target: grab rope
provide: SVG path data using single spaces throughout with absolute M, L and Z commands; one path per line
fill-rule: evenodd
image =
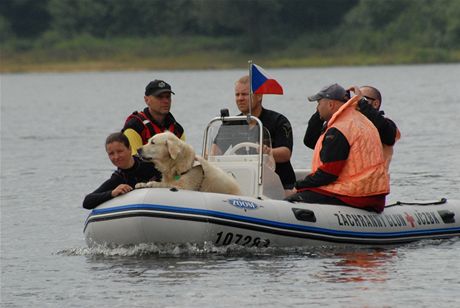
M 388 205 L 384 208 L 393 207 L 391 206 L 409 205 L 418 205 L 422 206 L 433 205 L 439 205 L 444 204 L 448 201 L 447 200 L 446 198 L 442 198 L 438 201 L 434 201 L 422 203 L 420 202 L 407 202 L 397 201 L 393 204 Z

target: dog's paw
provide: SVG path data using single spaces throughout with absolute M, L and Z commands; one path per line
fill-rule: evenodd
M 135 186 L 136 189 L 141 188 L 161 188 L 162 186 L 163 185 L 159 182 L 153 181 L 148 181 L 150 182 L 142 183 L 137 183 Z
M 135 189 L 140 189 L 149 187 L 146 185 L 149 183 L 138 183 L 135 185 Z

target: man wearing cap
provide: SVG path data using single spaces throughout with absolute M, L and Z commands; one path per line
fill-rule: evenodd
M 361 98 L 361 94 L 358 88 L 354 87 L 356 95 L 350 99 L 346 90 L 338 84 L 333 84 L 323 88 L 315 95 L 308 97 L 309 101 L 318 101 L 317 110 L 321 119 L 326 121 L 324 132 L 320 135 L 314 149 L 312 164 L 312 172 L 303 180 L 296 182 L 297 193 L 286 199 L 290 201 L 346 205 L 382 213 L 385 203 L 385 197 L 389 192 L 389 179 L 384 160 L 379 134 L 376 128 L 363 114 L 356 110 L 357 105 Z
M 380 91 L 374 87 L 370 86 L 363 86 L 359 88 L 363 98 L 358 102 L 358 110 L 366 116 L 374 125 L 377 129 L 382 143 L 384 155 L 386 163 L 387 171 L 389 171 L 389 166 L 392 157 L 394 144 L 400 139 L 400 132 L 395 124 L 391 119 L 384 117 L 384 112 L 380 110 L 382 99 Z M 325 122 L 324 120 L 320 118 L 318 110 L 316 111 L 309 120 L 305 135 L 303 141 L 306 146 L 313 149 L 324 128 Z
M 124 134 L 128 137 L 132 150 L 133 155 L 136 153 L 138 148 L 145 144 L 154 135 L 166 131 L 170 131 L 183 140 L 185 139 L 184 130 L 181 125 L 177 123 L 170 111 L 172 101 L 171 96 L 173 92 L 170 85 L 164 81 L 155 79 L 146 86 L 144 100 L 147 106 L 142 112 L 134 112 L 126 119 L 125 124 L 122 130 Z

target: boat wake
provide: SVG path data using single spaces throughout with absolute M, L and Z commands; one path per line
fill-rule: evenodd
M 195 257 L 200 256 L 245 257 L 260 257 L 277 255 L 281 256 L 286 255 L 301 255 L 310 257 L 314 257 L 328 252 L 337 251 L 337 247 L 322 246 L 313 248 L 311 247 L 275 247 L 267 248 L 245 247 L 238 245 L 216 246 L 211 243 L 205 243 L 201 245 L 189 243 L 185 244 L 144 244 L 125 246 L 96 245 L 90 248 L 86 247 L 69 248 L 58 251 L 56 254 L 66 256 L 108 257 L 187 257 L 191 256 Z
M 312 247 L 271 247 L 267 248 L 245 247 L 239 245 L 217 246 L 207 242 L 201 245 L 189 243 L 183 244 L 166 243 L 152 244 L 144 244 L 124 246 L 108 245 L 97 245 L 90 248 L 86 247 L 79 247 L 60 250 L 55 254 L 65 256 L 109 257 L 137 257 L 141 258 L 146 257 L 178 257 L 176 258 L 189 257 L 254 257 L 260 258 L 267 257 L 292 255 L 313 258 L 321 258 L 343 253 L 362 252 L 391 250 L 398 247 L 403 247 L 406 249 L 418 249 L 422 247 L 459 245 L 460 237 L 455 237 L 450 239 L 428 239 L 417 242 L 383 247 L 336 246 L 332 245 L 327 245 Z

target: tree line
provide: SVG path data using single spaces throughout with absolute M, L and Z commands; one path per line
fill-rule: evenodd
M 104 40 L 116 38 L 138 38 L 147 40 L 159 37 L 200 37 L 229 39 L 231 43 L 226 47 L 245 53 L 254 53 L 303 50 L 339 49 L 345 52 L 379 52 L 392 49 L 421 48 L 444 50 L 458 50 L 460 46 L 460 1 L 456 0 L 167 0 L 2 0 L 0 4 L 0 36 L 2 44 L 18 50 L 32 48 L 37 41 L 49 46 L 83 36 Z

